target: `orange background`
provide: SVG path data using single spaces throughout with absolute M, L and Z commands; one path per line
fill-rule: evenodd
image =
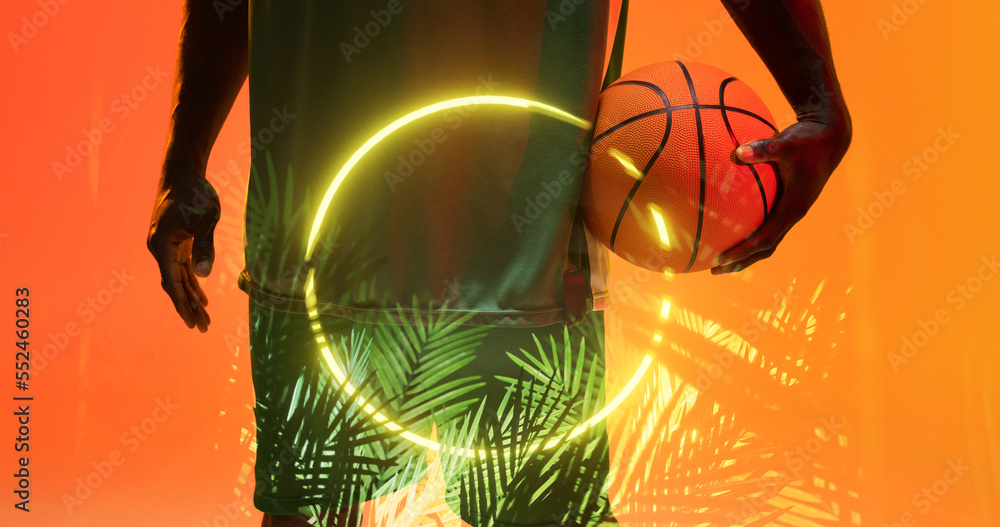
M 30 286 L 33 360 L 31 384 L 31 513 L 14 510 L 15 435 L 12 331 L 4 342 L 0 458 L 0 525 L 259 526 L 260 512 L 242 508 L 252 487 L 252 417 L 245 295 L 235 287 L 242 263 L 242 216 L 249 159 L 239 148 L 249 129 L 245 86 L 213 151 L 208 171 L 223 201 L 223 215 L 216 232 L 216 265 L 205 283 L 213 325 L 205 335 L 185 328 L 160 287 L 157 269 L 144 244 L 166 135 L 181 2 L 69 1 L 24 43 L 14 46 L 8 36 L 43 9 L 36 0 L 6 0 L 0 9 L 6 43 L 0 50 L 4 80 L 4 190 L 0 195 L 0 303 L 7 304 L 0 325 L 14 329 L 14 288 Z M 676 313 L 694 312 L 738 331 L 754 310 L 771 309 L 777 292 L 794 289 L 829 331 L 819 333 L 838 350 L 823 401 L 830 413 L 847 423 L 848 464 L 855 475 L 853 512 L 819 524 L 893 525 L 912 513 L 916 525 L 1000 526 L 1000 350 L 991 334 L 999 310 L 1000 280 L 973 282 L 982 262 L 1000 252 L 996 205 L 1000 184 L 988 161 L 995 135 L 990 117 L 1000 115 L 996 2 L 946 2 L 942 0 L 838 0 L 824 3 L 838 71 L 854 121 L 853 146 L 808 216 L 790 232 L 774 256 L 738 275 L 655 277 L 641 282 L 642 298 L 671 297 Z M 623 70 L 681 55 L 728 70 L 758 91 L 783 127 L 795 118 L 763 65 L 717 2 L 633 1 Z M 639 324 L 660 308 L 620 300 L 609 314 L 610 392 L 632 373 L 641 353 L 626 349 L 623 316 Z M 108 131 L 93 152 L 59 181 L 51 166 L 103 120 Z M 897 373 L 887 357 L 943 309 L 948 319 Z M 950 460 L 969 467 L 925 513 L 912 497 L 945 476 Z M 118 463 L 70 512 L 63 498 L 119 451 Z M 858 225 L 859 207 L 869 209 L 894 186 L 903 191 L 860 233 L 849 238 L 844 224 Z M 621 280 L 636 271 L 617 259 L 612 270 L 613 293 L 622 298 Z M 915 182 L 907 164 L 914 155 L 933 159 Z M 780 356 L 782 341 L 766 331 L 759 345 Z M 967 283 L 978 290 L 959 305 L 952 289 Z M 125 113 L 121 94 L 134 91 L 143 98 Z M 167 76 L 140 89 L 149 68 Z M 941 129 L 953 131 L 953 143 L 936 142 Z M 167 414 L 157 411 L 158 400 L 177 406 Z M 630 418 L 624 410 L 611 417 L 619 424 Z

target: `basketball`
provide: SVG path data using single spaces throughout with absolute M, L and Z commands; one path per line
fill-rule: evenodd
M 680 61 L 649 64 L 623 76 L 601 92 L 589 157 L 589 166 L 580 195 L 585 224 L 598 240 L 628 262 L 654 271 L 693 272 L 711 268 L 716 256 L 743 241 L 757 229 L 773 206 L 778 184 L 773 166 L 767 163 L 747 165 L 737 160 L 734 149 L 748 141 L 772 137 L 777 131 L 773 117 L 761 99 L 747 85 L 722 70 L 701 63 Z

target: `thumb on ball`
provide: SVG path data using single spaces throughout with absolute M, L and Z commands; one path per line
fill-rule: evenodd
M 743 144 L 736 149 L 737 158 L 744 163 L 758 163 L 770 161 L 776 152 L 778 147 L 777 141 L 773 139 L 762 139 L 751 141 Z

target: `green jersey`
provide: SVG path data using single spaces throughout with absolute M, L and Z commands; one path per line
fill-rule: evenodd
M 542 326 L 557 322 L 576 323 L 588 312 L 606 307 L 609 252 L 584 227 L 578 203 L 592 132 L 510 101 L 535 101 L 589 122 L 594 120 L 603 77 L 609 9 L 608 1 L 409 1 L 253 0 L 250 5 L 250 98 L 252 165 L 246 204 L 245 263 L 238 285 L 257 303 L 289 312 L 306 312 L 304 286 L 312 269 L 318 312 L 366 322 L 398 323 L 444 310 L 470 314 L 464 324 L 500 326 Z M 321 205 L 335 178 L 350 166 L 325 210 Z M 387 127 L 404 116 L 414 119 L 387 134 Z M 317 241 L 308 261 L 306 247 L 312 233 Z M 446 107 L 433 105 L 457 99 L 465 102 Z

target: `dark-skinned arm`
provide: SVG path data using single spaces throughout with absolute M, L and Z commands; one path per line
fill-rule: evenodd
M 205 332 L 210 322 L 206 309 L 208 299 L 195 276 L 207 277 L 214 261 L 213 232 L 222 211 L 218 195 L 206 178 L 206 167 L 212 147 L 248 74 L 248 2 L 241 2 L 230 11 L 217 14 L 213 2 L 202 0 L 187 0 L 179 39 L 170 128 L 146 245 L 156 260 L 161 276 L 161 285 L 172 301 L 176 310 L 187 326 Z
M 783 184 L 781 193 L 761 227 L 750 237 L 720 256 L 713 274 L 739 271 L 760 260 L 769 257 L 793 225 L 801 220 L 820 194 L 827 181 L 847 151 L 852 135 L 851 119 L 843 97 L 834 67 L 827 30 L 820 0 L 722 0 L 724 5 L 753 48 L 764 62 L 797 115 L 797 121 L 772 138 L 752 141 L 737 148 L 736 156 L 745 163 L 773 163 Z

